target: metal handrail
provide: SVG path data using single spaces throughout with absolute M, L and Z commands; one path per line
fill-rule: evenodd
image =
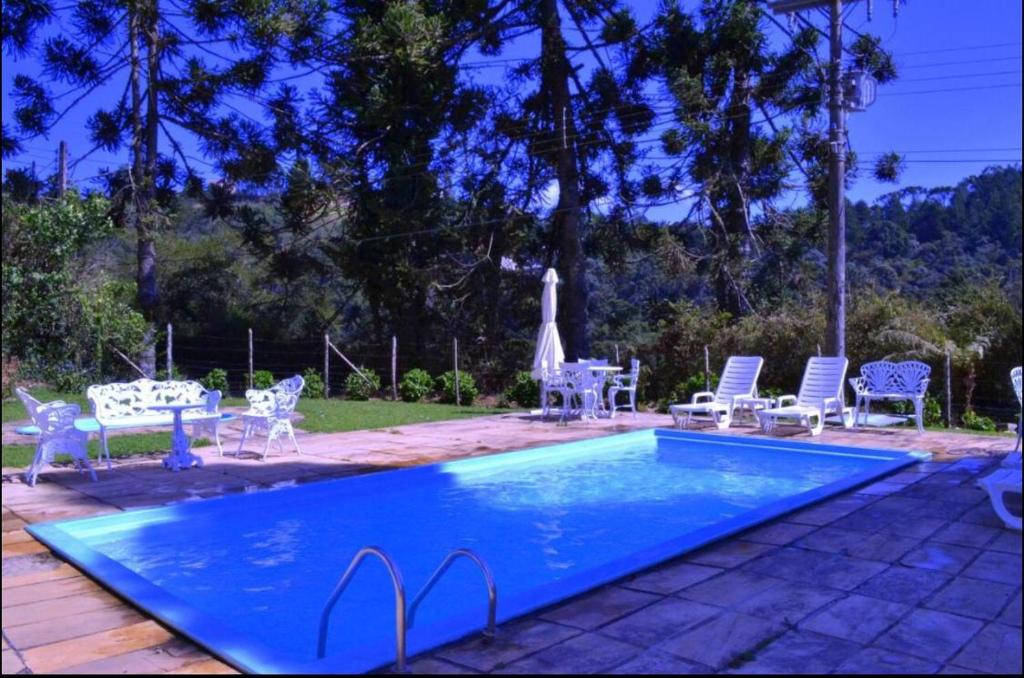
M 496 619 L 497 591 L 493 576 L 485 561 L 477 554 L 469 549 L 462 548 L 451 551 L 413 600 L 407 614 L 408 628 L 412 627 L 414 623 L 416 610 L 422 601 L 455 560 L 460 557 L 466 557 L 477 565 L 483 573 L 488 591 L 488 617 L 487 626 L 484 632 L 485 638 L 494 639 L 496 632 Z
M 360 565 L 367 556 L 374 555 L 382 561 L 390 574 L 395 592 L 396 632 L 396 667 L 399 672 L 406 672 L 406 613 L 404 584 L 399 570 L 390 557 L 380 547 L 368 546 L 363 548 L 355 555 L 327 602 L 321 615 L 317 654 L 318 659 L 325 657 L 328 624 L 330 613 Z

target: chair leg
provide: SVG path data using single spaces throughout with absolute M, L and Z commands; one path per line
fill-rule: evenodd
M 247 439 L 251 434 L 251 424 L 247 422 L 244 423 L 242 435 L 235 456 L 238 457 L 243 449 L 244 444 Z
M 36 484 L 37 477 L 44 463 L 43 458 L 43 444 L 41 441 L 37 446 L 32 462 L 26 472 L 26 479 L 29 486 L 32 487 Z
M 630 399 L 630 405 L 632 412 L 633 418 L 636 418 L 636 392 L 635 387 L 629 391 Z
M 923 405 L 924 407 L 923 399 L 914 399 L 915 412 L 915 416 L 918 433 L 924 433 L 923 420 Z
M 107 432 L 105 427 L 101 427 L 100 432 L 102 450 L 106 457 L 108 471 L 112 469 L 111 457 L 108 442 Z

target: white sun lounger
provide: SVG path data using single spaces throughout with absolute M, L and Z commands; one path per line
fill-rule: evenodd
M 1022 531 L 1022 517 L 1013 515 L 1007 508 L 1005 495 L 1009 493 L 1022 494 L 1022 472 L 1020 467 L 1014 468 L 1002 467 L 989 475 L 979 480 L 979 485 L 988 492 L 995 512 L 1008 528 Z
M 763 357 L 731 356 L 726 363 L 716 392 L 700 392 L 693 395 L 690 404 L 673 404 L 669 409 L 677 426 L 681 429 L 690 424 L 694 414 L 709 415 L 717 429 L 725 429 L 731 424 L 734 413 L 741 400 L 757 398 L 757 380 L 763 364 Z
M 821 434 L 827 416 L 841 416 L 844 427 L 849 429 L 853 424 L 853 408 L 844 407 L 843 386 L 848 364 L 847 357 L 824 357 L 818 356 L 809 359 L 804 373 L 798 396 L 788 395 L 777 398 L 778 407 L 758 411 L 757 414 L 764 432 L 771 432 L 779 420 L 796 420 L 797 424 L 807 428 L 812 436 Z M 788 401 L 794 404 L 785 405 Z

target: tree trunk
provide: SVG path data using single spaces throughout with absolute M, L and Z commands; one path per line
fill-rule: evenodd
M 583 252 L 581 237 L 581 200 L 575 143 L 575 132 L 569 87 L 569 63 L 566 57 L 566 46 L 562 36 L 556 0 L 543 0 L 541 9 L 542 23 L 542 85 L 549 102 L 555 131 L 552 141 L 559 189 L 559 200 L 552 220 L 557 250 L 558 272 L 564 281 L 563 292 L 559 296 L 562 303 L 561 323 L 566 343 L 566 358 L 570 361 L 589 356 L 586 269 L 586 259 Z

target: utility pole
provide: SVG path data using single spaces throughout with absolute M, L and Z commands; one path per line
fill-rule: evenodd
M 64 198 L 67 187 L 67 143 L 63 140 L 59 142 L 58 173 L 57 188 L 59 197 Z
M 769 4 L 774 14 L 789 14 L 814 8 L 829 7 L 829 74 L 828 78 L 829 100 L 829 214 L 827 264 L 827 295 L 825 353 L 831 356 L 844 356 L 846 351 L 845 338 L 846 303 L 846 231 L 845 192 L 846 114 L 848 110 L 862 111 L 874 101 L 876 83 L 868 74 L 859 72 L 844 74 L 842 68 L 843 43 L 842 38 L 843 21 L 842 16 L 843 0 L 775 0 Z M 893 0 L 893 15 L 897 15 L 901 0 Z M 868 18 L 872 16 L 872 0 L 867 0 Z M 846 101 L 846 87 L 851 87 L 850 101 Z M 846 0 L 850 4 L 859 0 Z
M 845 112 L 843 104 L 842 69 L 842 0 L 831 0 L 830 15 L 829 114 L 829 138 L 830 154 L 829 177 L 829 218 L 827 272 L 828 286 L 828 298 L 826 340 L 826 352 L 833 356 L 845 356 L 846 267 L 845 214 Z

